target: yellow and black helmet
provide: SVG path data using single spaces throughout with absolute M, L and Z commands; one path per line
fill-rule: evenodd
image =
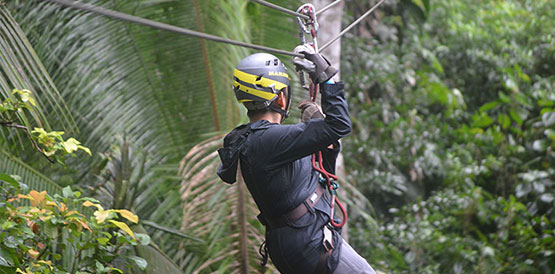
M 288 90 L 286 113 L 288 111 L 291 96 L 289 88 L 289 82 L 290 78 L 286 68 L 280 60 L 273 55 L 265 53 L 258 53 L 249 56 L 240 61 L 234 71 L 234 80 L 233 84 L 236 97 L 239 102 L 243 103 L 248 110 L 259 110 L 268 108 L 273 109 L 271 105 L 281 91 Z M 286 116 L 288 114 L 282 113 Z

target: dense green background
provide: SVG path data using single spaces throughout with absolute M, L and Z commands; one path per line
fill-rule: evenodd
M 385 4 L 342 39 L 341 74 L 346 84 L 354 132 L 343 141 L 347 177 L 341 182 L 350 208 L 349 241 L 377 270 L 392 273 L 551 273 L 555 270 L 555 190 L 555 2 L 547 0 L 386 0 Z M 108 19 L 35 1 L 0 1 L 0 48 L 0 98 L 7 98 L 12 88 L 33 89 L 40 104 L 35 113 L 20 116 L 21 123 L 31 126 L 41 123 L 49 130 L 66 130 L 93 150 L 93 157 L 68 158 L 65 166 L 53 165 L 42 159 L 21 134 L 0 128 L 0 173 L 18 174 L 30 186 L 54 191 L 67 184 L 101 200 L 106 207 L 132 209 L 142 222 L 135 230 L 147 232 L 153 240 L 148 250 L 135 250 L 149 262 L 148 272 L 178 273 L 259 271 L 257 248 L 264 230 L 254 217 L 258 213 L 242 185 L 224 186 L 213 173 L 219 161 L 214 151 L 221 143 L 221 136 L 246 118 L 229 90 L 233 65 L 253 51 L 209 42 Z M 293 18 L 244 0 L 171 1 L 93 0 L 87 2 L 158 21 L 230 38 L 290 50 L 298 43 Z M 375 3 L 361 0 L 352 0 L 345 4 L 344 23 L 352 21 Z M 301 1 L 273 1 L 294 10 Z M 296 92 L 295 103 L 309 95 Z
M 366 22 L 372 36 L 361 30 L 344 41 L 343 74 L 348 84 L 349 100 L 354 126 L 353 134 L 345 140 L 345 158 L 350 180 L 368 197 L 375 209 L 377 228 L 363 221 L 352 222 L 351 240 L 377 268 L 393 272 L 426 273 L 553 273 L 555 264 L 554 220 L 555 144 L 555 1 L 473 1 L 445 0 L 430 1 L 431 7 L 422 17 L 410 16 L 399 6 L 386 8 L 379 21 Z

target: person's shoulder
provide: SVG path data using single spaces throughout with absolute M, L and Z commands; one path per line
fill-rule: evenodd
M 258 120 L 250 123 L 249 125 L 250 129 L 255 130 L 263 130 L 275 126 L 279 124 L 272 123 L 266 120 Z
M 231 145 L 232 144 L 241 136 L 248 130 L 248 125 L 250 124 L 244 124 L 240 125 L 235 128 L 224 137 L 224 146 L 226 147 Z

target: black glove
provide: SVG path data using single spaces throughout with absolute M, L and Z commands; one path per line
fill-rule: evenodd
M 305 122 L 311 119 L 321 118 L 325 118 L 325 117 L 322 113 L 319 106 L 314 102 L 309 100 L 305 100 L 298 105 L 298 108 L 301 109 L 301 122 Z
M 303 54 L 306 58 L 294 57 L 293 61 L 296 67 L 297 71 L 302 70 L 306 71 L 309 75 L 313 83 L 321 84 L 327 81 L 335 75 L 338 71 L 336 68 L 332 67 L 328 61 L 319 54 L 315 52 L 314 48 L 307 44 L 303 44 L 305 45 L 300 45 L 295 48 L 294 52 L 299 54 Z

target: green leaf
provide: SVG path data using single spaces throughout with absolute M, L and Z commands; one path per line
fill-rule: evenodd
M 9 248 L 17 248 L 17 246 L 23 244 L 23 239 L 19 237 L 17 237 L 13 235 L 9 235 L 4 237 L 4 245 Z
M 546 129 L 544 132 L 544 133 L 547 137 L 553 141 L 555 141 L 555 130 L 553 129 Z
M 43 227 L 43 232 L 51 239 L 56 239 L 58 236 L 58 227 L 52 224 L 52 221 L 56 219 L 57 218 L 53 218 L 52 217 L 51 222 L 46 222 L 44 226 Z
M 477 114 L 476 113 L 473 117 L 473 127 L 484 128 L 485 128 L 489 126 L 493 123 L 494 123 L 494 120 L 485 113 L 483 112 L 482 111 L 479 115 Z
M 546 113 L 551 111 L 555 111 L 554 109 L 550 108 L 542 108 L 540 112 L 540 115 L 544 115 Z
M 517 72 L 518 75 L 520 79 L 527 83 L 530 83 L 530 78 L 527 74 L 523 73 L 519 65 L 517 64 L 515 64 L 514 67 Z
M 146 260 L 140 257 L 136 256 L 129 256 L 128 258 L 136 264 L 141 270 L 145 270 L 148 264 Z
M 10 175 L 2 173 L 1 175 L 0 173 L 0 180 L 9 183 L 12 187 L 17 188 L 19 188 L 19 183 L 13 178 Z
M 549 127 L 555 124 L 555 112 L 547 112 L 542 115 L 542 121 L 546 127 Z
M 498 101 L 494 101 L 490 102 L 486 104 L 481 107 L 480 106 L 480 111 L 483 112 L 490 110 L 491 110 L 496 107 L 496 106 L 500 104 L 499 103 Z
M 538 105 L 542 106 L 543 107 L 553 107 L 555 105 L 555 101 L 550 100 L 546 99 L 541 99 L 538 101 Z
M 100 244 L 105 245 L 110 239 L 103 237 L 99 238 L 96 238 L 96 239 Z
M 151 241 L 151 239 L 149 235 L 141 233 L 135 233 L 135 236 L 140 245 L 149 245 Z
M 107 221 L 115 225 L 128 234 L 134 239 L 135 239 L 135 236 L 133 232 L 128 226 L 128 225 L 122 222 L 117 221 L 113 220 L 109 220 Z
M 64 198 L 69 198 L 73 196 L 73 191 L 72 191 L 70 186 L 67 186 L 62 189 L 62 193 Z
M 95 262 L 96 270 L 99 273 L 105 273 L 109 271 L 109 269 L 106 269 L 103 264 L 98 261 Z
M 497 118 L 499 123 L 503 129 L 506 129 L 510 127 L 511 121 L 508 115 L 504 114 L 499 114 Z
M 0 266 L 9 267 L 15 267 L 14 262 L 12 258 L 12 253 L 0 246 Z
M 2 227 L 1 225 L 2 230 L 6 230 L 15 226 L 16 224 L 15 222 L 6 220 L 2 225 Z
M 78 145 L 81 143 L 74 138 L 69 138 L 69 139 L 63 142 L 62 143 L 63 146 L 65 151 L 68 153 L 72 153 L 78 150 Z
M 500 100 L 504 103 L 510 103 L 510 101 L 511 101 L 509 97 L 505 95 L 502 91 L 499 91 L 498 94 Z
M 510 109 L 509 114 L 513 121 L 515 121 L 517 124 L 522 125 L 523 121 L 523 120 L 519 114 L 513 110 L 511 110 Z

